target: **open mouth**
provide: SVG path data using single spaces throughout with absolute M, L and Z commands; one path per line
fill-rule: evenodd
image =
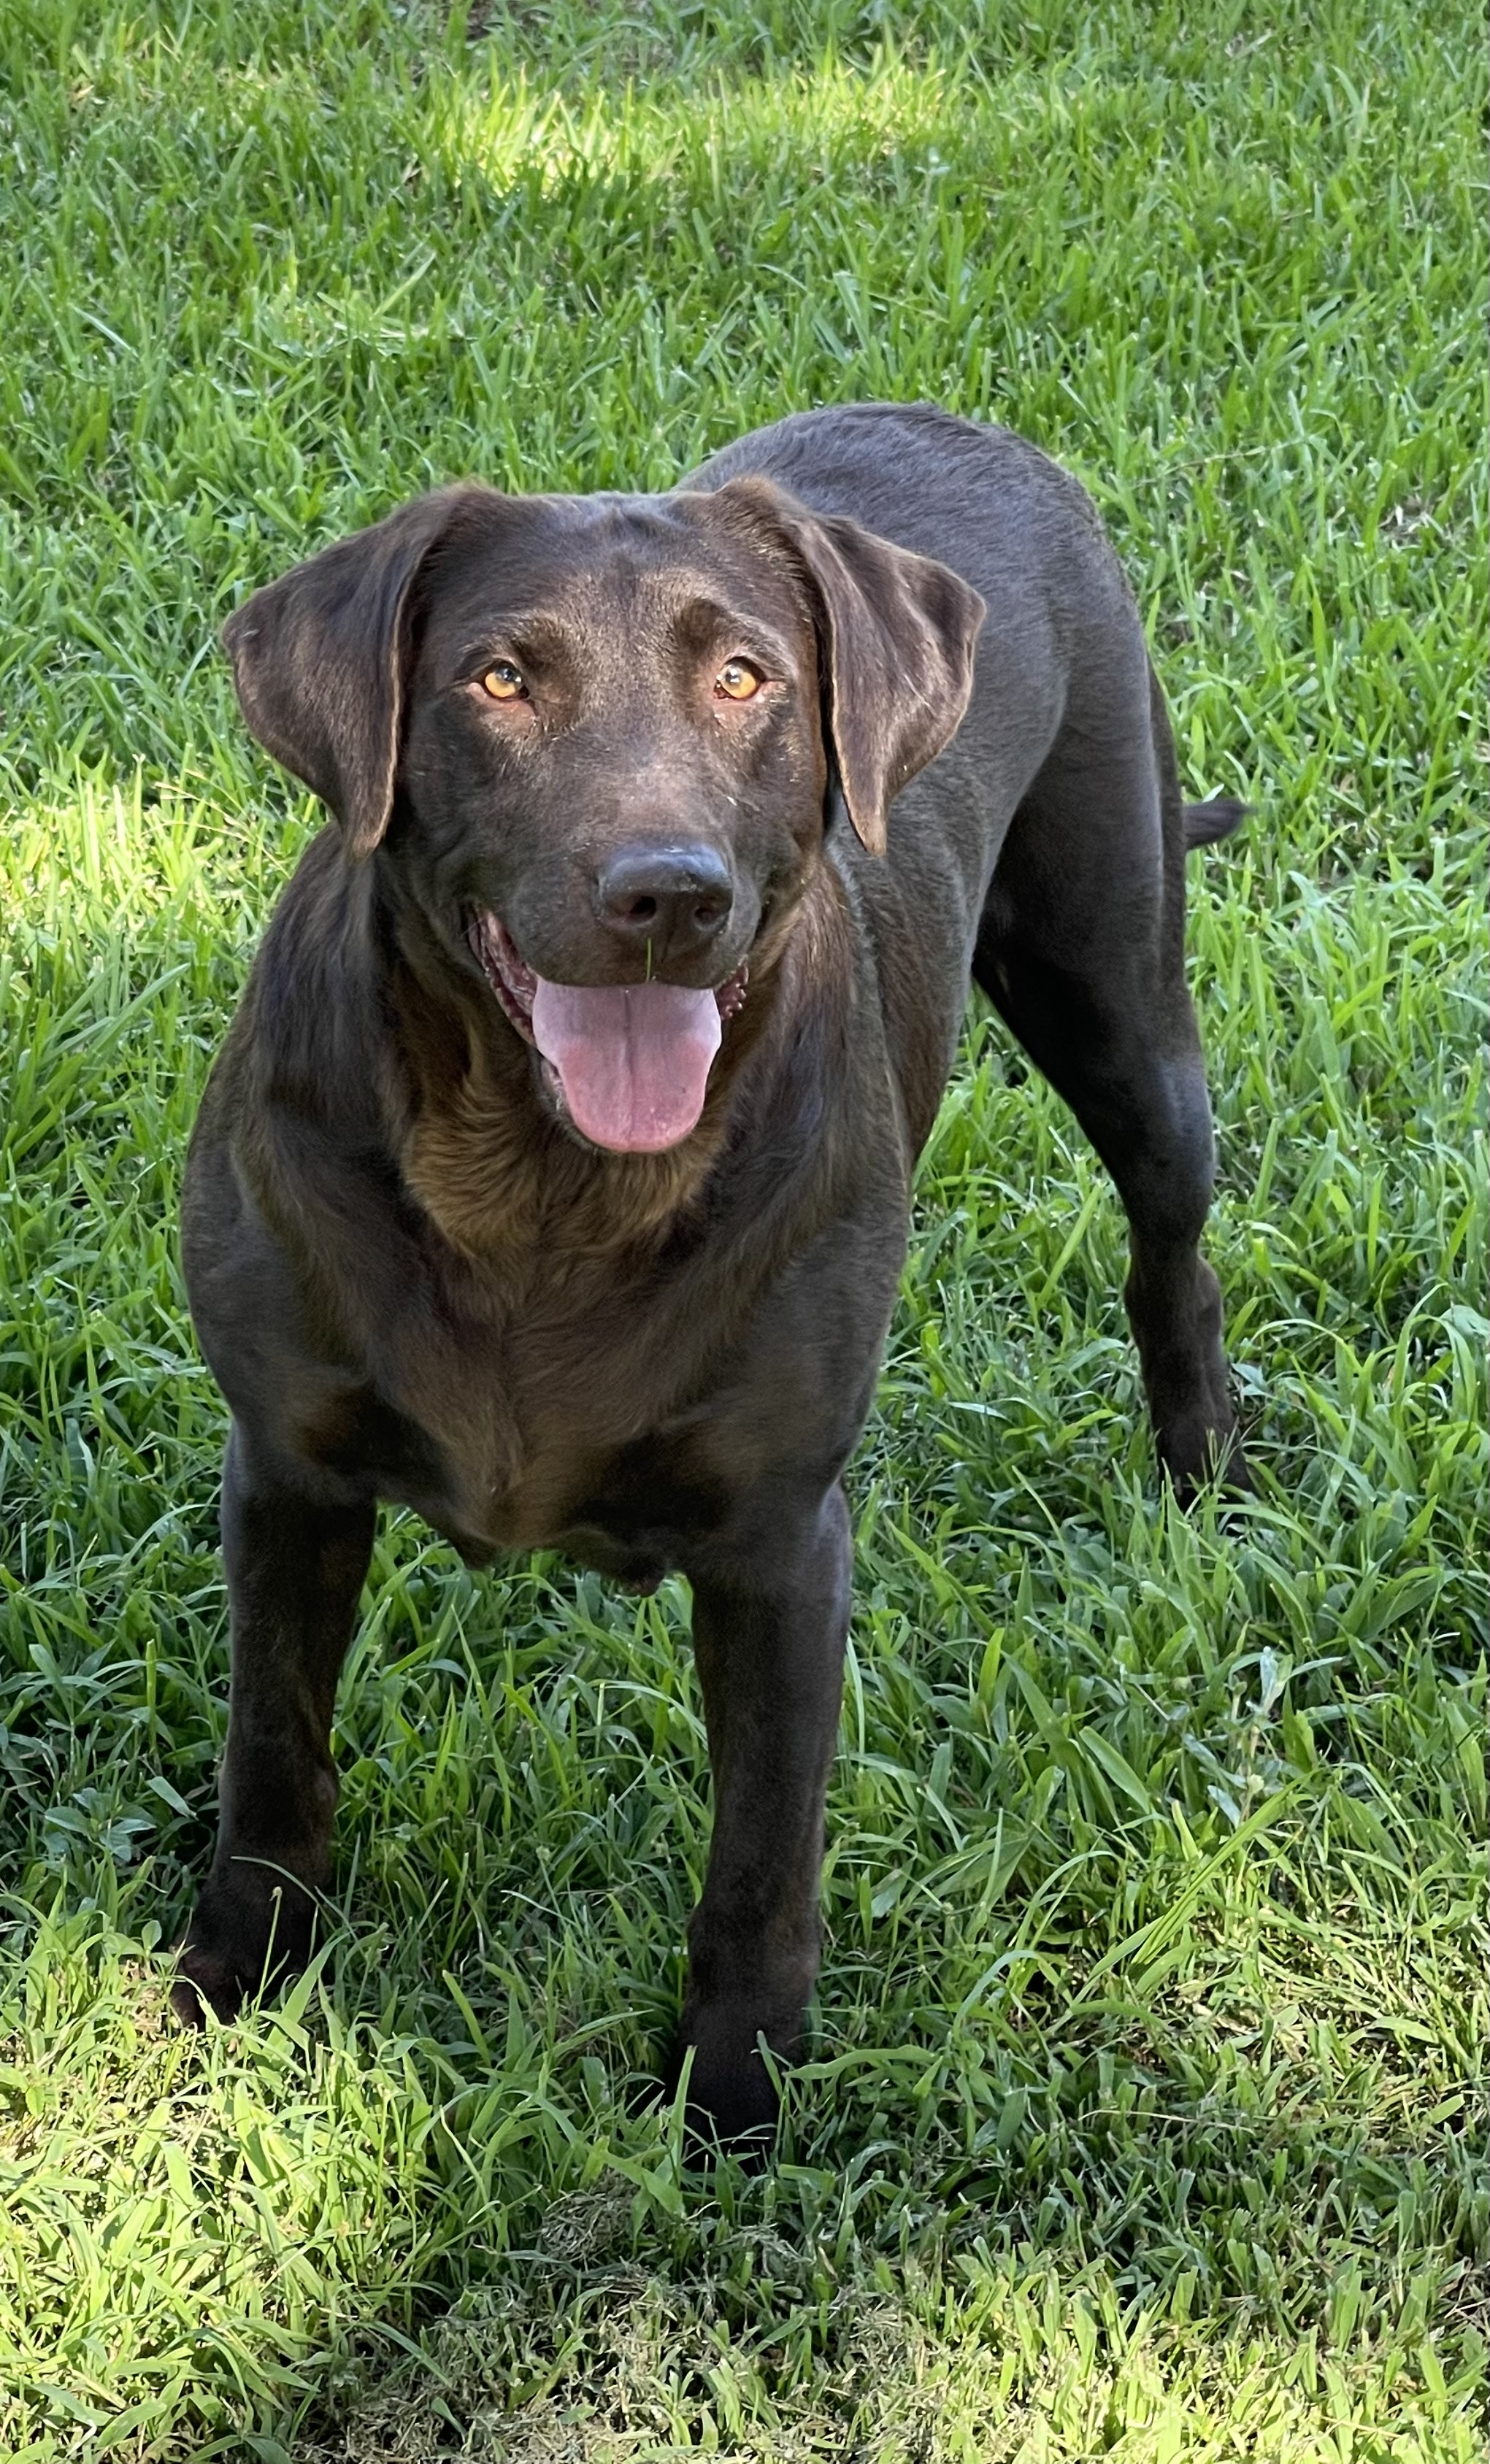
M 656 1153 L 679 1143 L 697 1126 L 724 1023 L 744 1005 L 748 976 L 745 962 L 719 987 L 698 989 L 654 981 L 635 985 L 595 987 L 558 984 L 541 977 L 523 961 L 501 920 L 490 911 L 478 911 L 467 923 L 469 944 L 510 1023 L 540 1053 L 545 1087 L 583 1137 L 612 1152 Z

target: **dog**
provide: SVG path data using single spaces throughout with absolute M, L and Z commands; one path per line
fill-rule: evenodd
M 1183 806 L 1169 726 L 1134 601 L 1085 492 L 1031 444 L 924 406 L 862 405 L 796 414 L 731 445 L 663 495 L 515 496 L 463 484 L 422 497 L 256 591 L 223 627 L 248 728 L 331 812 L 276 908 L 193 1131 L 183 1199 L 183 1258 L 199 1342 L 232 1411 L 221 1514 L 232 1614 L 231 1711 L 216 1852 L 179 1956 L 172 1999 L 185 2020 L 219 2013 L 308 1958 L 337 1796 L 328 1729 L 383 1499 L 412 1507 L 471 1563 L 544 1546 L 644 1592 L 674 1568 L 689 1578 L 715 1813 L 674 2065 L 690 2054 L 689 2124 L 730 2140 L 770 2133 L 777 2108 L 769 2064 L 797 2058 L 819 1958 L 818 1883 L 852 1584 L 843 1471 L 867 1416 L 904 1252 L 911 1177 L 948 1077 L 971 979 L 1075 1112 L 1115 1180 L 1131 1226 L 1127 1300 L 1162 1467 L 1183 1500 L 1205 1481 L 1248 1482 L 1228 1392 L 1218 1282 L 1197 1248 L 1214 1172 L 1207 1081 L 1183 962 L 1185 853 L 1234 827 L 1241 805 Z

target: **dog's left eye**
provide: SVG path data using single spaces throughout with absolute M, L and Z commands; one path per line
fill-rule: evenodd
M 718 696 L 737 701 L 748 700 L 757 693 L 765 678 L 749 661 L 736 659 L 726 663 L 716 677 L 714 691 Z
M 483 691 L 494 700 L 504 701 L 526 696 L 527 689 L 521 671 L 510 662 L 502 661 L 497 663 L 482 675 L 481 682 Z

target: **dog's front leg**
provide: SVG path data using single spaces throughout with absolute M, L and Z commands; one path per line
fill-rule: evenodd
M 213 1863 L 192 1917 L 171 1998 L 180 2018 L 199 2023 L 204 2002 L 226 2018 L 264 1981 L 303 1968 L 313 1943 L 314 1895 L 325 1888 L 337 1784 L 328 1748 L 336 1682 L 350 1638 L 374 1536 L 375 1506 L 317 1503 L 253 1465 L 249 1449 L 235 1428 L 225 1463 L 222 1521 L 232 1616 L 232 1678 L 229 1735 L 220 1779 L 220 1829 Z
M 781 1510 L 747 1547 L 710 1549 L 693 1568 L 694 1639 L 703 1695 L 714 1786 L 714 1830 L 705 1886 L 690 1928 L 689 1975 L 677 2058 L 694 2049 L 688 2105 L 695 2123 L 727 2138 L 769 2130 L 776 2116 L 776 2097 L 757 2046 L 758 2035 L 787 2062 L 799 2055 L 805 2008 L 816 1977 L 820 1949 L 818 1903 L 825 1793 L 836 1737 L 851 1585 L 851 1544 L 846 1502 L 837 1484 L 809 1508 Z

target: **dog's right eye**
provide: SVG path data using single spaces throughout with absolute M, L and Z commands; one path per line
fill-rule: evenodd
M 743 658 L 728 660 L 715 680 L 715 696 L 738 702 L 747 700 L 755 695 L 764 680 L 760 671 L 752 663 Z
M 505 701 L 527 696 L 527 688 L 520 671 L 511 662 L 501 661 L 497 663 L 483 674 L 481 681 L 482 689 L 493 700 Z

